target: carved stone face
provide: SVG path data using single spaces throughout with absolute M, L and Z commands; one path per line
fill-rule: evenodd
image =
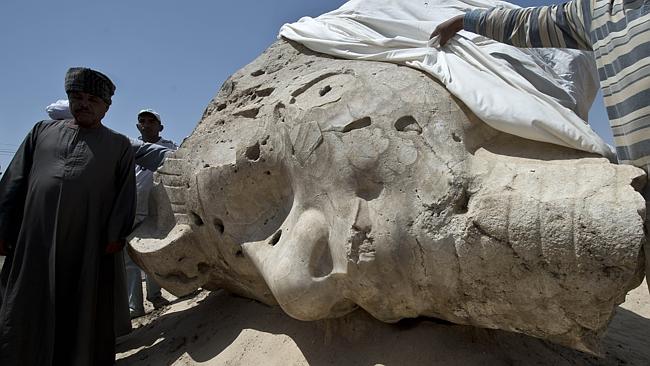
M 640 281 L 644 202 L 630 184 L 642 185 L 643 173 L 635 168 L 611 165 L 604 159 L 550 145 L 528 141 L 493 130 L 465 110 L 440 85 L 421 72 L 392 64 L 329 59 L 280 41 L 252 63 L 231 77 L 207 109 L 198 127 L 159 172 L 153 214 L 134 234 L 131 250 L 137 261 L 167 289 L 180 296 L 197 288 L 223 288 L 269 303 L 278 303 L 289 315 L 305 321 L 340 316 L 360 307 L 382 321 L 427 315 L 465 324 L 523 332 L 584 350 L 592 350 L 605 328 L 614 306 L 622 301 L 627 290 Z

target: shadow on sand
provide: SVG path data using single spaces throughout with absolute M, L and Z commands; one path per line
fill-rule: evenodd
M 619 307 L 604 341 L 604 358 L 598 358 L 520 334 L 457 325 L 425 319 L 408 320 L 392 325 L 378 322 L 362 311 L 337 319 L 314 322 L 303 322 L 290 318 L 278 308 L 270 307 L 220 291 L 212 293 L 189 309 L 160 316 L 148 325 L 136 330 L 117 344 L 118 352 L 122 353 L 117 365 L 169 365 L 178 361 L 183 364 L 202 363 L 221 357 L 235 364 L 247 364 L 242 359 L 250 352 L 257 352 L 266 360 L 265 364 L 281 364 L 282 352 L 286 347 L 271 349 L 265 343 L 265 337 L 289 337 L 310 365 L 477 365 L 650 365 L 650 320 Z

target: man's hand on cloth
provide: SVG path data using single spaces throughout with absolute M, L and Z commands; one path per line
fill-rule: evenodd
M 439 43 L 441 47 L 445 45 L 456 33 L 463 29 L 463 23 L 464 15 L 458 15 L 438 25 L 429 38 L 432 39 L 437 36 L 439 36 Z

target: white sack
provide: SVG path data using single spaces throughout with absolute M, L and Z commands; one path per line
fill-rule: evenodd
M 477 116 L 495 129 L 529 139 L 550 143 L 599 154 L 615 160 L 613 149 L 602 140 L 585 122 L 599 85 L 594 60 L 590 53 L 572 50 L 550 49 L 521 49 L 499 43 L 463 30 L 444 47 L 440 48 L 436 39 L 429 41 L 429 36 L 438 24 L 454 16 L 476 8 L 490 8 L 495 6 L 518 7 L 509 3 L 491 0 L 431 0 L 427 1 L 351 0 L 338 9 L 315 18 L 305 17 L 295 23 L 283 25 L 278 36 L 296 41 L 315 51 L 347 59 L 383 61 L 405 64 L 431 74 L 443 83 L 451 93 L 464 102 Z
M 73 117 L 70 111 L 69 106 L 69 100 L 58 100 L 51 104 L 46 107 L 46 111 L 48 115 L 51 119 L 56 120 L 72 119 Z

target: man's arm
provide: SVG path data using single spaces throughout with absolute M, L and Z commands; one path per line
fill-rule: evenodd
M 130 139 L 135 159 L 136 164 L 150 171 L 156 171 L 165 159 L 165 155 L 173 150 L 160 145 L 148 143 L 133 139 Z
M 473 10 L 463 15 L 455 17 L 439 25 L 430 37 L 440 35 L 440 44 L 444 45 L 450 38 L 462 29 L 488 37 L 497 41 L 519 47 L 546 47 L 569 48 L 591 50 L 591 43 L 588 31 L 588 25 L 591 21 L 591 13 L 589 0 L 573 0 L 563 4 L 531 8 L 512 9 L 500 8 L 495 8 L 488 10 Z
M 8 254 L 10 250 L 10 246 L 15 244 L 21 226 L 24 206 L 27 192 L 29 174 L 31 169 L 34 149 L 36 143 L 36 139 L 39 123 L 30 132 L 26 137 L 16 152 L 10 164 L 7 168 L 0 180 L 0 255 L 4 256 Z
M 120 250 L 124 247 L 126 238 L 130 232 L 133 225 L 135 214 L 136 195 L 135 174 L 135 166 L 133 152 L 132 148 L 124 148 L 116 173 L 116 181 L 117 193 L 113 205 L 107 228 L 108 235 L 105 252 L 109 254 L 114 253 Z

